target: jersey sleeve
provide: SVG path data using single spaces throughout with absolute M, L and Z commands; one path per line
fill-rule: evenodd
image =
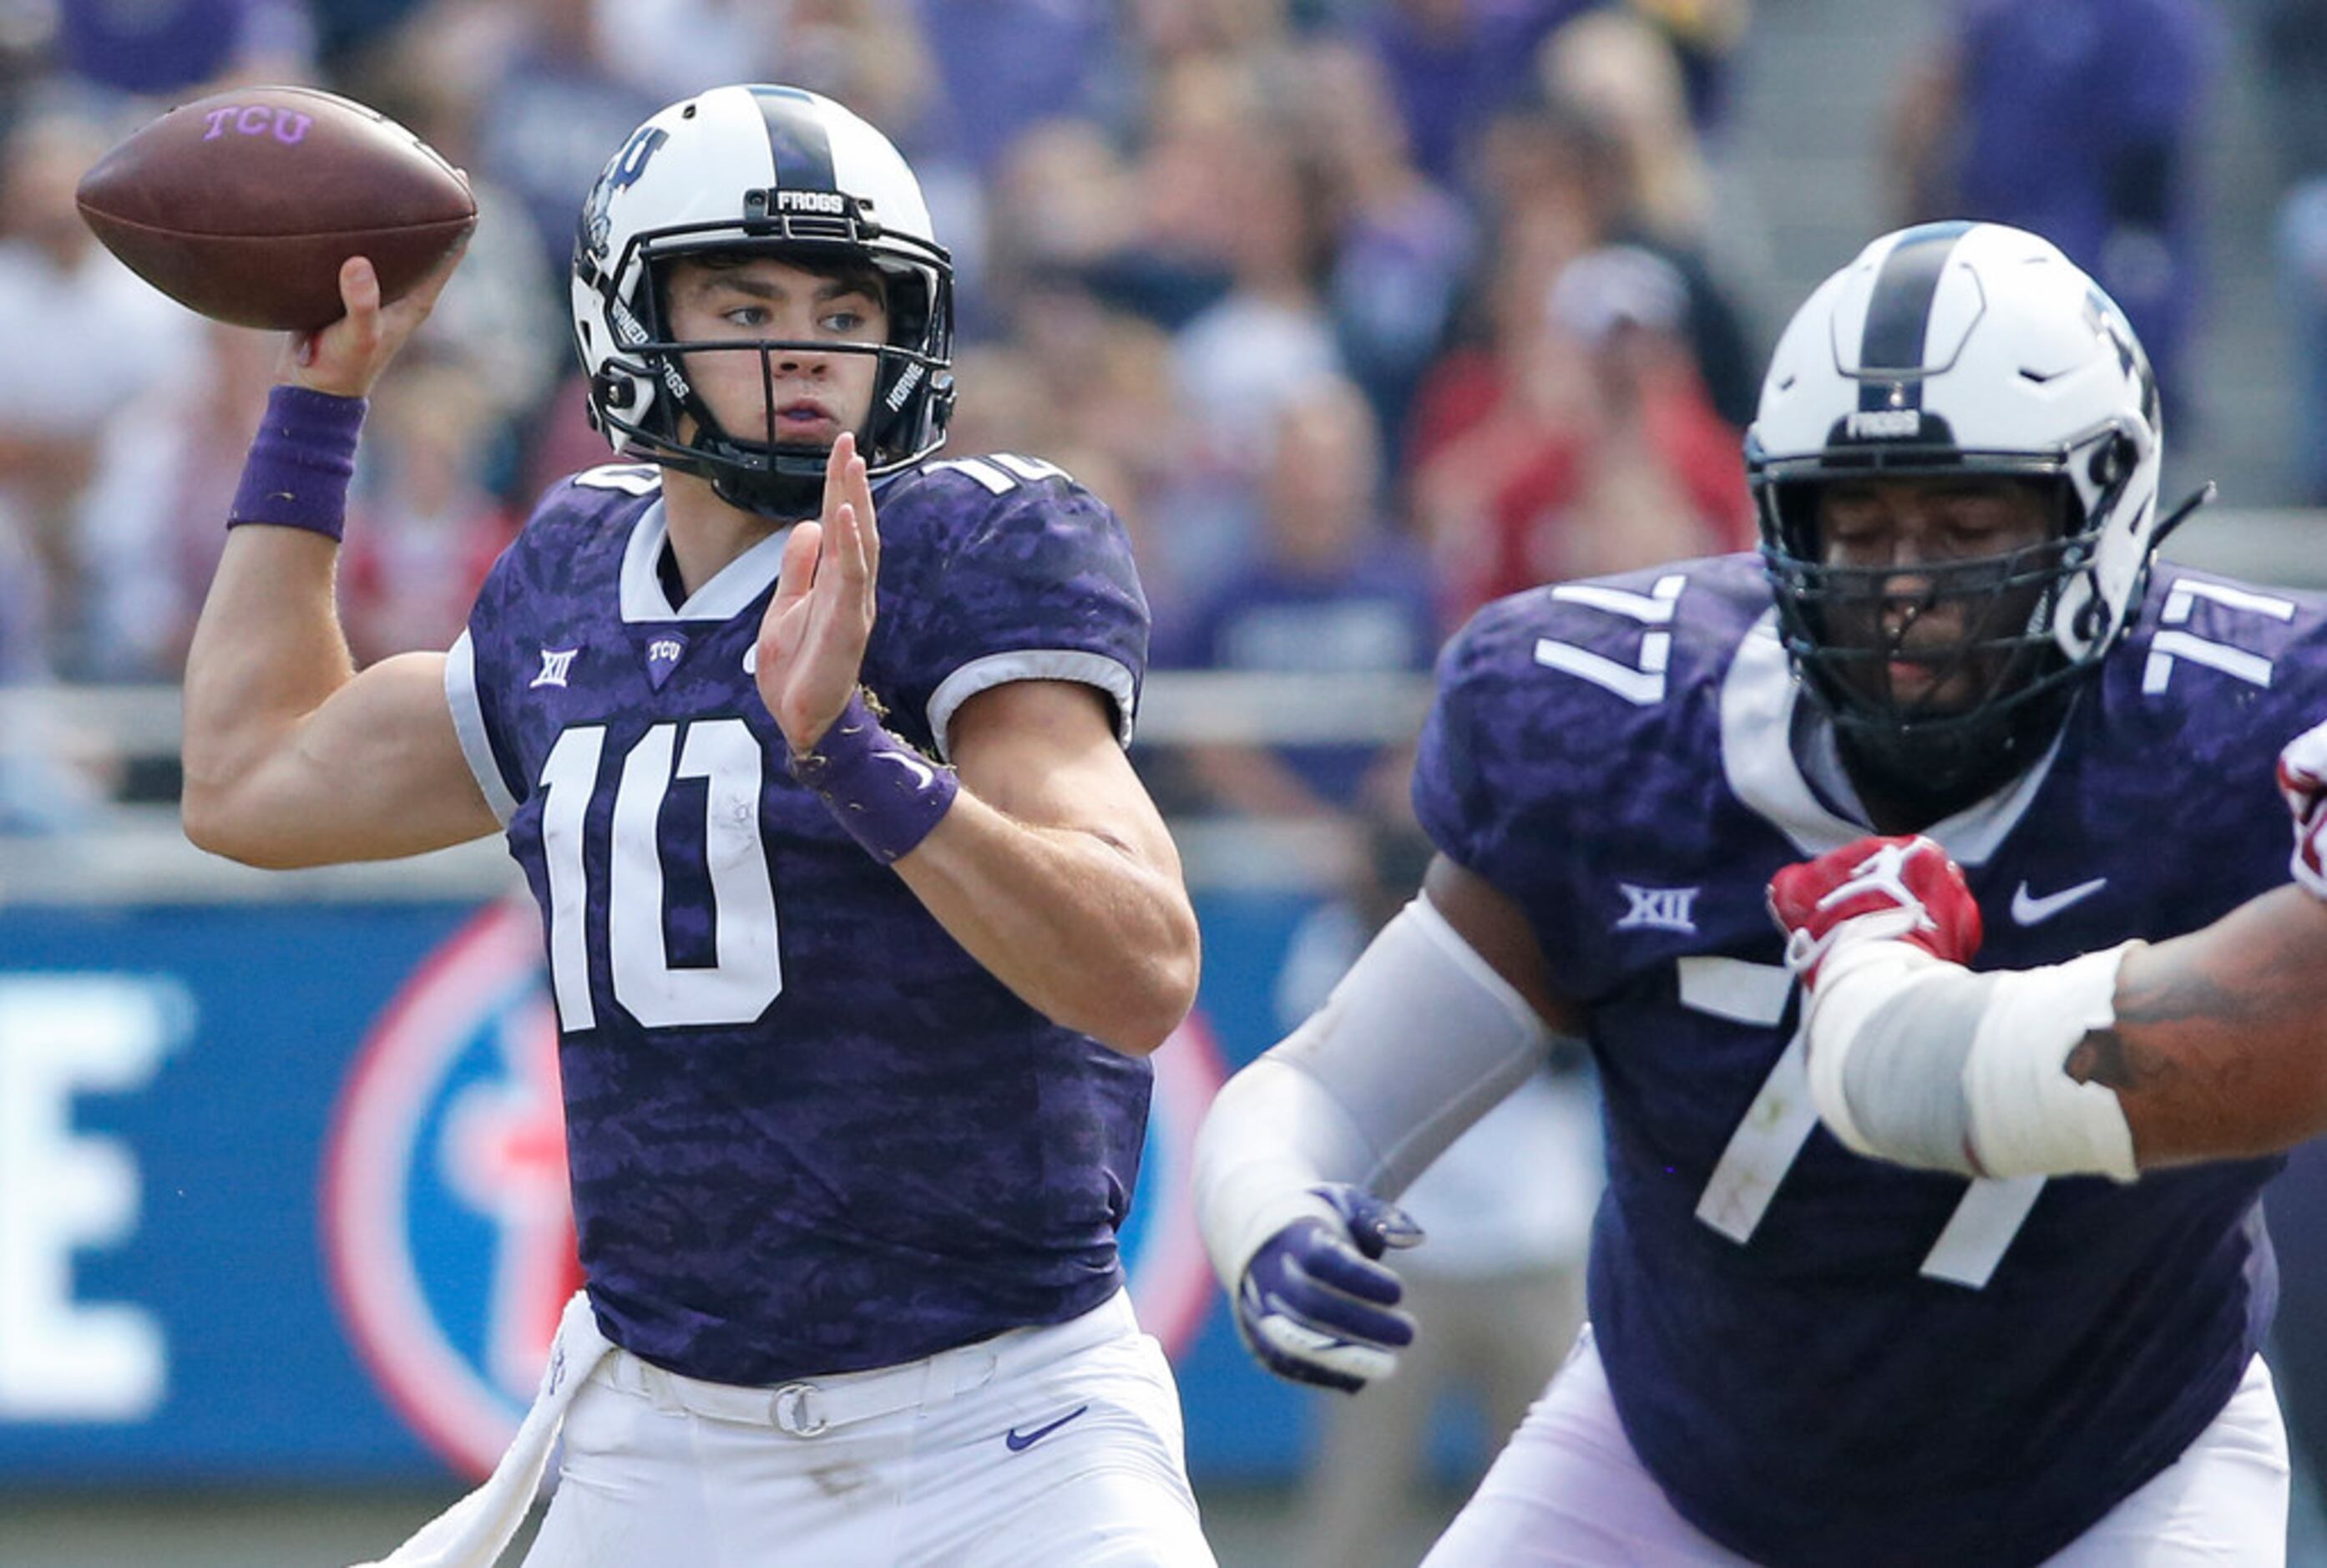
M 1436 848 L 1453 862 L 1492 882 L 1501 882 L 1512 861 L 1508 852 L 1519 797 L 1509 779 L 1509 706 L 1512 684 L 1507 669 L 1517 610 L 1513 601 L 1500 601 L 1480 611 L 1442 652 L 1436 668 L 1436 693 L 1419 740 L 1412 787 L 1413 802 L 1418 820 Z
M 931 532 L 942 541 L 896 602 L 907 622 L 896 683 L 883 695 L 891 707 L 922 718 L 940 757 L 948 754 L 948 726 L 963 704 L 984 690 L 1025 678 L 1075 681 L 1097 688 L 1111 703 L 1119 740 L 1128 743 L 1147 659 L 1150 620 L 1126 532 L 1107 505 L 1054 469 L 1029 480 L 985 460 L 973 460 L 1015 481 L 1000 493 L 959 475 L 941 476 L 951 483 L 926 481 L 916 504 L 945 507 L 949 516 Z
M 530 793 L 541 734 L 525 723 L 517 697 L 545 676 L 544 662 L 565 639 L 553 639 L 551 647 L 529 634 L 545 609 L 554 611 L 575 599 L 574 581 L 584 549 L 618 555 L 631 521 L 659 493 L 651 470 L 610 467 L 558 481 L 543 494 L 523 528 L 493 563 L 477 593 L 463 632 L 448 653 L 444 684 L 459 743 L 487 802 L 506 826 Z
M 465 628 L 448 653 L 444 677 L 445 692 L 461 750 L 485 798 L 497 817 L 506 827 L 518 808 L 518 796 L 492 739 L 492 725 L 486 714 L 487 699 L 477 676 L 475 639 L 472 631 Z
M 1436 692 L 1420 736 L 1412 783 L 1412 802 L 1420 824 L 1437 850 L 1467 870 L 1477 872 L 1491 859 L 1495 830 L 1475 751 L 1476 686 L 1467 678 L 1475 668 L 1474 649 L 1467 629 L 1444 649 L 1438 663 Z
M 1615 876 L 1677 876 L 1685 865 L 1670 826 L 1703 817 L 1710 781 L 1724 777 L 1718 718 L 1722 674 L 1765 591 L 1751 557 L 1732 556 L 1662 565 L 1621 576 L 1530 589 L 1484 606 L 1440 655 L 1435 699 L 1417 747 L 1412 797 L 1418 820 L 1440 853 L 1532 909 L 1548 941 L 1553 920 L 1605 895 Z

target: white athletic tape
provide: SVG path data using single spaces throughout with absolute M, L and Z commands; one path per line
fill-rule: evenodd
M 1997 975 L 1966 1067 L 1965 1086 L 1973 1145 L 1986 1173 L 1995 1176 L 2097 1173 L 2129 1183 L 2138 1178 L 2131 1132 L 2114 1088 L 2073 1078 L 2065 1070 L 2066 1059 L 2088 1033 L 2114 1024 L 2114 991 L 2127 944 L 2045 968 Z
M 1812 1099 L 1839 1140 L 1860 1153 L 1923 1167 L 1997 1178 L 2033 1175 L 2104 1174 L 2124 1182 L 2137 1177 L 2130 1130 L 2114 1089 L 2069 1077 L 2066 1059 L 2089 1032 L 2112 1025 L 2116 975 L 2129 944 L 2061 965 L 1977 975 L 1902 942 L 1873 941 L 1847 945 L 1826 960 L 1811 1007 L 1807 1036 Z

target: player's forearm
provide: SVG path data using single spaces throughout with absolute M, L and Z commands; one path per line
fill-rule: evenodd
M 2292 884 L 2257 899 L 2199 932 L 2129 953 L 2118 975 L 2114 1027 L 2088 1036 L 2068 1059 L 2071 1076 L 2114 1088 L 2131 1129 L 2139 1162 L 2145 1169 L 2278 1152 L 2327 1129 L 2327 904 Z
M 353 667 L 332 601 L 336 545 L 320 535 L 294 527 L 245 527 L 232 529 L 192 642 L 184 683 L 183 808 L 188 835 L 197 843 L 229 855 L 251 830 L 245 798 L 273 761 L 294 744 L 300 724 L 352 677 Z
M 937 828 L 893 867 L 950 935 L 1019 997 L 1053 1021 L 1135 1057 L 1153 1051 L 1183 1019 L 1194 999 L 1201 957 L 1196 922 L 1175 866 L 1084 829 L 1023 825 L 963 791 Z

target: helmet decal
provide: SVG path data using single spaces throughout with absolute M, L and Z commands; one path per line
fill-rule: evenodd
M 654 153 L 669 139 L 667 131 L 650 124 L 637 131 L 596 182 L 585 203 L 583 225 L 583 241 L 588 249 L 603 259 L 606 255 L 610 225 L 608 212 L 612 195 L 636 182 Z
M 1927 341 L 1932 308 L 1945 265 L 1969 223 L 1932 224 L 1910 231 L 1886 257 L 1872 288 L 1858 353 L 1859 410 L 1866 412 L 1921 407 L 1924 377 L 1933 369 L 1926 366 Z
M 799 89 L 756 84 L 746 89 L 757 103 L 766 121 L 778 188 L 807 191 L 829 192 L 836 190 L 831 142 L 814 110 L 816 97 Z

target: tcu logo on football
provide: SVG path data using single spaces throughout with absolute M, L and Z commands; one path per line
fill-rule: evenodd
M 207 128 L 202 138 L 205 142 L 220 138 L 230 131 L 244 136 L 266 135 L 271 132 L 276 141 L 293 145 L 302 141 L 313 122 L 312 116 L 263 106 L 229 106 L 209 112 L 204 117 Z

